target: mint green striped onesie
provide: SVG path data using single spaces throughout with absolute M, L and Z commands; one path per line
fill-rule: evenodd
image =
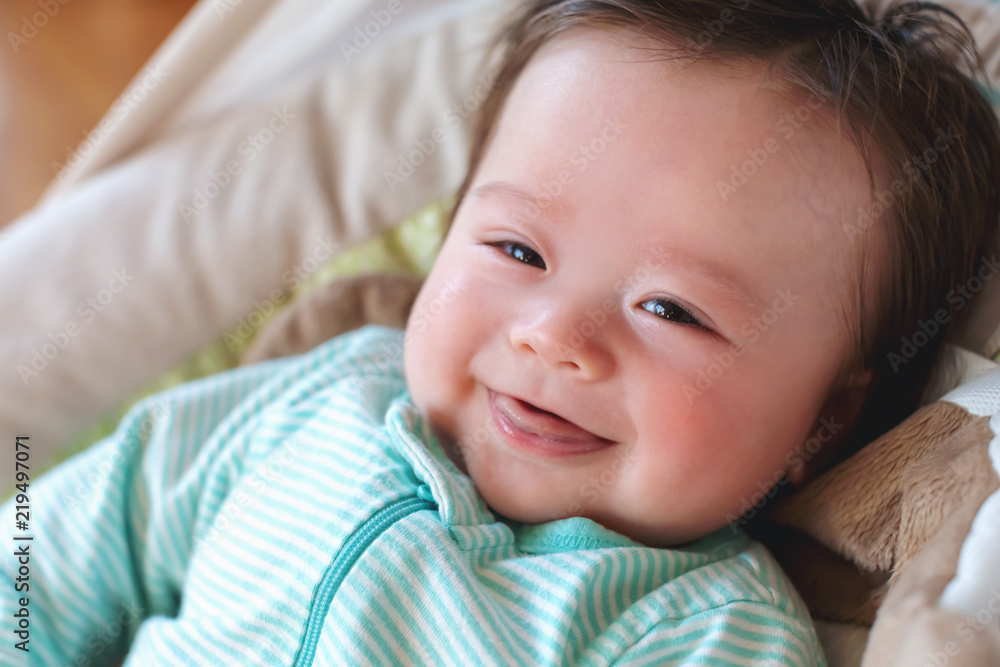
M 238 369 L 175 388 L 136 404 L 113 435 L 29 483 L 30 528 L 16 530 L 13 499 L 3 506 L 0 534 L 3 546 L 2 665 L 100 665 L 126 654 L 125 665 L 825 665 L 808 613 L 770 555 L 759 544 L 725 529 L 680 549 L 651 549 L 580 516 L 531 526 L 494 516 L 470 480 L 449 460 L 407 394 L 399 351 L 402 331 L 369 326 L 329 341 L 308 354 Z M 27 544 L 27 559 L 12 554 Z

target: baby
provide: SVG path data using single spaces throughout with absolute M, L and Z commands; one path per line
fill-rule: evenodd
M 996 221 L 996 188 L 968 142 L 995 141 L 997 129 L 989 108 L 951 68 L 931 85 L 921 69 L 946 50 L 946 28 L 901 14 L 870 29 L 858 8 L 840 1 L 821 9 L 802 3 L 613 3 L 540 3 L 534 15 L 511 29 L 511 46 L 485 113 L 449 234 L 419 297 L 406 338 L 406 374 L 412 396 L 493 510 L 530 524 L 577 513 L 651 546 L 672 546 L 705 535 L 748 509 L 748 499 L 789 480 L 797 485 L 837 453 L 852 430 L 863 444 L 913 411 L 941 335 L 916 360 L 900 357 L 900 342 L 941 307 L 952 314 L 964 304 L 945 303 L 945 292 L 961 283 L 984 255 Z M 447 289 L 458 294 L 440 318 L 422 314 Z M 761 25 L 777 17 L 796 28 Z M 821 451 L 800 451 L 810 437 Z M 581 495 L 598 479 L 601 492 Z
M 901 361 L 899 343 L 927 319 L 953 325 L 962 307 L 945 296 L 973 273 L 991 246 L 1000 208 L 1000 131 L 987 103 L 952 61 L 969 49 L 967 34 L 936 9 L 902 8 L 873 21 L 847 0 L 813 3 L 796 0 L 531 0 L 507 27 L 497 83 L 484 105 L 447 237 L 414 307 L 405 333 L 373 325 L 334 339 L 306 355 L 250 366 L 177 388 L 136 405 L 116 433 L 30 486 L 32 535 L 3 533 L 5 543 L 23 549 L 3 563 L 8 589 L 1 612 L 15 628 L 0 650 L 6 664 L 93 665 L 118 657 L 133 665 L 515 664 L 825 665 L 807 610 L 766 549 L 726 525 L 779 485 L 797 485 L 913 411 L 944 338 L 943 334 Z M 86 500 L 70 508 L 60 501 L 74 493 Z

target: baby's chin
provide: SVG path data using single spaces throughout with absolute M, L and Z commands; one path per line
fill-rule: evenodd
M 512 494 L 489 483 L 479 484 L 473 474 L 472 478 L 484 500 L 494 514 L 523 524 L 537 524 L 576 517 L 590 519 L 605 528 L 651 548 L 674 548 L 689 544 L 718 530 L 724 523 L 718 525 L 706 523 L 692 526 L 687 518 L 676 517 L 677 521 L 671 522 L 668 517 L 658 516 L 655 521 L 648 521 L 642 517 L 628 516 L 607 507 L 587 506 L 567 514 L 564 503 L 546 506 L 544 498 L 536 497 L 527 502 L 525 494 Z

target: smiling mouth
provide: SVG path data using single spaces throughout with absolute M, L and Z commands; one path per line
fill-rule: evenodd
M 605 448 L 614 442 L 598 436 L 554 413 L 542 409 L 532 404 L 514 397 L 489 390 L 490 406 L 495 420 L 502 430 L 519 444 L 548 450 L 552 453 L 579 453 Z

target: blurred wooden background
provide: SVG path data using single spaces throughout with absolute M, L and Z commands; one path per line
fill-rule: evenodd
M 54 176 L 53 162 L 63 163 L 192 5 L 194 0 L 64 0 L 0 0 L 0 29 L 4 41 L 0 51 L 0 228 L 33 206 Z

